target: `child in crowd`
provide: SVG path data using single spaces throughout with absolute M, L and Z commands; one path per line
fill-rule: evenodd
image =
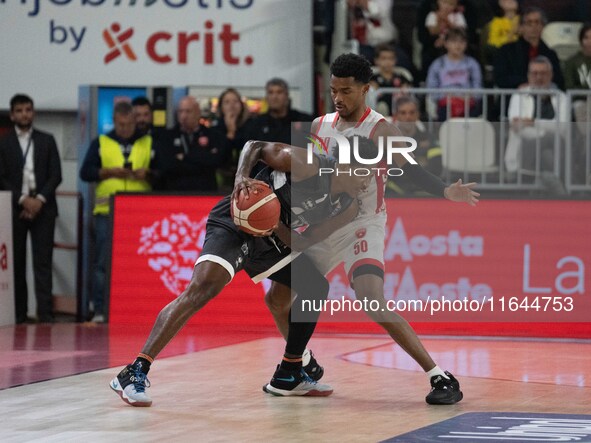
M 397 69 L 397 59 L 395 49 L 390 45 L 386 44 L 382 44 L 375 47 L 375 57 L 374 62 L 377 69 L 377 73 L 373 77 L 370 82 L 371 86 L 375 89 L 383 87 L 392 87 L 399 88 L 407 86 L 408 87 L 412 86 L 412 74 L 402 67 Z M 377 99 L 376 110 L 384 115 L 391 115 L 392 111 L 392 103 L 400 94 L 394 95 L 390 93 L 378 95 Z
M 494 18 L 488 23 L 483 34 L 485 38 L 484 42 L 484 49 L 483 53 L 485 65 L 492 65 L 496 51 L 500 47 L 506 44 L 516 41 L 519 37 L 519 4 L 518 0 L 498 0 L 498 3 Z
M 489 23 L 488 28 L 489 26 L 487 45 L 489 45 L 497 48 L 505 44 L 513 42 L 517 40 L 519 36 L 518 32 L 519 24 L 519 4 L 517 0 L 499 0 L 497 14 Z
M 466 89 L 482 87 L 482 76 L 480 66 L 474 58 L 466 55 L 467 39 L 465 31 L 461 29 L 450 29 L 446 35 L 445 42 L 446 54 L 436 59 L 429 68 L 427 78 L 427 88 L 457 88 Z M 465 115 L 466 103 L 466 96 L 463 94 L 455 96 L 446 94 L 435 95 L 437 102 L 437 114 L 440 121 L 445 120 L 448 115 L 447 109 L 449 104 L 450 110 L 449 117 L 460 117 Z M 480 102 L 474 97 L 467 97 L 469 116 L 480 115 Z
M 430 12 L 425 19 L 425 25 L 429 31 L 430 34 L 437 37 L 434 44 L 435 48 L 443 48 L 445 43 L 445 38 L 449 30 L 454 29 L 466 29 L 467 25 L 465 18 L 462 11 L 458 6 L 458 0 L 437 0 L 436 7 L 437 9 Z

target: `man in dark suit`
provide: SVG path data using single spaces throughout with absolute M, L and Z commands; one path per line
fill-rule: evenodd
M 0 141 L 0 189 L 12 191 L 15 300 L 16 318 L 17 324 L 27 321 L 28 301 L 28 293 L 26 277 L 26 247 L 28 231 L 31 235 L 38 321 L 46 323 L 53 322 L 52 285 L 52 263 L 55 222 L 58 213 L 55 194 L 57 186 L 62 182 L 60 159 L 56 143 L 53 135 L 33 129 L 34 107 L 32 99 L 24 94 L 17 94 L 10 100 L 10 117 L 15 126 Z
M 554 72 L 553 81 L 559 89 L 564 89 L 564 81 L 560 63 L 556 52 L 548 47 L 541 38 L 542 32 L 547 20 L 544 10 L 534 7 L 530 7 L 524 11 L 520 18 L 520 38 L 515 42 L 502 45 L 495 56 L 494 75 L 494 81 L 497 86 L 503 88 L 517 88 L 528 84 L 528 68 L 530 61 L 539 56 L 546 56 L 550 61 Z

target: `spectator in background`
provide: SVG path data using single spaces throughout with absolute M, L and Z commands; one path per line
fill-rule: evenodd
M 238 91 L 233 88 L 228 88 L 222 92 L 218 100 L 217 111 L 217 117 L 213 122 L 211 127 L 215 131 L 219 132 L 226 140 L 227 148 L 230 153 L 229 161 L 220 168 L 220 172 L 222 183 L 227 187 L 226 191 L 231 192 L 233 186 L 236 170 L 241 149 L 248 140 L 250 116 L 247 107 Z
M 565 84 L 567 89 L 591 89 L 591 23 L 588 22 L 584 24 L 579 33 L 579 40 L 581 47 L 580 51 L 568 59 L 565 63 Z
M 436 176 L 440 176 L 442 172 L 442 165 L 441 148 L 436 140 L 427 131 L 420 119 L 419 103 L 415 97 L 411 96 L 401 96 L 395 100 L 395 110 L 392 116 L 393 121 L 400 130 L 403 136 L 410 137 L 416 140 L 418 146 L 413 153 L 417 162 L 424 168 Z M 391 177 L 387 182 L 387 188 L 388 192 L 401 195 L 418 192 L 422 190 L 404 175 L 399 177 Z
M 118 102 L 114 107 L 113 113 L 114 129 L 106 135 L 101 135 L 92 141 L 84 159 L 80 172 L 80 178 L 87 182 L 96 182 L 94 216 L 95 245 L 94 270 L 91 283 L 94 308 L 93 322 L 101 323 L 105 321 L 104 301 L 109 232 L 110 197 L 118 192 L 126 191 L 145 192 L 151 190 L 150 178 L 154 167 L 153 160 L 154 154 L 151 135 L 137 135 L 132 105 L 128 102 Z
M 273 78 L 268 80 L 265 87 L 266 93 L 265 97 L 268 108 L 267 112 L 260 115 L 253 120 L 252 130 L 249 138 L 262 141 L 275 141 L 290 144 L 291 140 L 291 126 L 292 122 L 312 122 L 313 116 L 291 108 L 288 83 L 284 80 L 279 78 Z
M 588 22 L 584 24 L 579 33 L 579 41 L 581 46 L 581 50 L 570 58 L 565 63 L 565 80 L 567 89 L 591 89 L 591 23 Z M 581 118 L 577 118 L 578 122 L 580 120 L 586 121 L 586 116 Z
M 151 102 L 145 97 L 136 97 L 131 101 L 135 123 L 136 138 L 146 135 L 151 136 L 152 142 L 153 158 L 161 156 L 159 153 L 162 149 L 160 143 L 166 132 L 166 128 L 162 127 L 155 127 L 153 123 L 153 110 Z M 157 169 L 152 169 L 150 178 L 153 189 L 162 189 L 161 176 L 161 170 Z
M 559 60 L 556 53 L 545 44 L 541 37 L 543 29 L 547 21 L 544 11 L 539 8 L 531 7 L 526 9 L 520 17 L 520 37 L 517 41 L 501 46 L 496 53 L 494 65 L 494 74 L 495 84 L 502 88 L 516 88 L 528 84 L 528 66 L 530 61 L 538 56 L 544 56 L 552 63 L 553 73 L 553 81 L 560 89 L 564 89 L 564 81 Z
M 166 128 L 162 127 L 155 127 L 153 123 L 153 108 L 151 102 L 145 97 L 135 97 L 131 103 L 135 120 L 136 130 L 139 136 L 146 135 L 150 135 L 154 142 L 158 140 L 165 134 Z
M 215 171 L 229 161 L 229 151 L 226 137 L 220 133 L 200 124 L 201 112 L 198 101 L 193 96 L 185 96 L 180 100 L 177 110 L 177 125 L 167 133 L 166 140 L 163 144 L 163 158 L 164 168 L 163 175 L 164 189 L 178 191 L 193 191 L 216 192 L 218 188 Z
M 397 68 L 396 52 L 392 46 L 387 44 L 381 44 L 375 47 L 375 57 L 374 61 L 378 72 L 371 78 L 370 85 L 375 89 L 386 87 L 392 87 L 396 88 L 407 87 L 411 87 L 413 79 L 412 76 L 408 70 Z M 389 93 L 378 95 L 376 101 L 376 110 L 384 115 L 392 115 L 392 109 L 393 95 Z
M 514 173 L 519 170 L 527 171 L 532 175 L 536 170 L 536 155 L 538 143 L 540 147 L 540 177 L 543 184 L 554 194 L 564 194 L 565 190 L 559 179 L 554 173 L 554 166 L 559 159 L 555 157 L 555 139 L 557 129 L 563 137 L 567 129 L 567 124 L 570 120 L 570 112 L 567 105 L 567 96 L 560 91 L 556 94 L 538 97 L 532 94 L 512 94 L 509 103 L 508 116 L 511 126 L 508 142 L 505 153 L 505 163 L 508 173 Z M 528 83 L 520 88 L 524 91 L 535 89 L 558 90 L 552 81 L 553 74 L 551 61 L 546 56 L 538 56 L 529 62 L 528 75 Z M 557 126 L 557 122 L 564 123 Z M 564 152 L 560 152 L 561 158 Z
M 418 37 L 422 47 L 421 51 L 422 79 L 426 78 L 426 74 L 431 63 L 438 57 L 445 53 L 444 44 L 444 37 L 448 30 L 454 27 L 466 29 L 467 25 L 465 17 L 463 14 L 463 5 L 458 6 L 458 0 L 423 0 L 423 3 L 419 5 L 417 16 L 417 21 Z
M 458 9 L 458 0 L 437 0 L 436 9 L 429 12 L 425 20 L 425 25 L 431 35 L 435 37 L 434 47 L 439 48 L 443 48 L 445 44 L 445 38 L 449 30 L 454 29 L 466 29 L 467 24 L 462 10 Z
M 306 137 L 308 134 L 304 132 L 307 128 L 301 125 L 302 122 L 312 122 L 313 116 L 291 108 L 288 85 L 286 81 L 280 78 L 273 78 L 268 80 L 265 87 L 266 93 L 265 97 L 268 108 L 267 112 L 260 115 L 253 119 L 249 135 L 249 139 L 262 141 L 267 141 L 280 142 L 302 147 L 306 146 L 307 141 Z M 261 162 L 252 169 L 253 178 L 262 169 Z M 292 140 L 292 122 L 294 125 L 294 137 Z
M 427 88 L 457 88 L 466 89 L 482 87 L 482 78 L 480 66 L 474 58 L 465 55 L 467 44 L 467 39 L 465 31 L 461 29 L 450 29 L 447 33 L 445 39 L 445 47 L 448 53 L 435 60 L 429 68 L 427 79 Z M 439 121 L 444 121 L 448 117 L 460 117 L 465 115 L 466 105 L 470 116 L 476 116 L 480 114 L 480 104 L 478 98 L 472 97 L 466 99 L 464 95 L 452 96 L 442 94 L 435 96 L 437 103 L 437 113 Z M 450 107 L 448 116 L 448 103 Z
M 16 323 L 20 324 L 27 320 L 28 302 L 28 291 L 26 275 L 26 266 L 27 234 L 31 234 L 35 294 L 37 303 L 37 317 L 40 323 L 53 323 L 52 263 L 54 242 L 55 220 L 58 214 L 56 199 L 56 189 L 62 180 L 60 158 L 55 140 L 52 135 L 33 128 L 35 114 L 33 101 L 28 95 L 16 94 L 10 99 L 10 119 L 15 125 L 0 141 L 0 189 L 4 189 L 12 192 L 14 273 Z
M 435 43 L 439 38 L 439 34 L 431 34 L 427 26 L 427 18 L 430 13 L 438 10 L 438 0 L 423 0 L 418 4 L 416 22 L 418 38 L 422 46 L 421 53 L 421 70 L 422 75 L 421 79 L 425 79 L 429 67 L 434 60 L 445 53 L 443 45 L 436 47 Z M 468 37 L 468 54 L 478 54 L 480 45 L 477 32 L 478 26 L 478 9 L 472 0 L 456 0 L 456 4 L 455 11 L 462 14 L 466 25 L 460 28 L 465 29 Z M 453 22 L 457 23 L 459 19 L 456 18 Z
M 352 37 L 358 40 L 361 46 L 360 51 L 370 62 L 374 59 L 374 50 L 375 46 L 385 43 L 392 43 L 398 40 L 398 31 L 392 20 L 391 16 L 392 12 L 393 0 L 348 0 L 348 5 L 352 15 Z
M 484 32 L 485 35 L 484 60 L 485 65 L 492 65 L 494 62 L 494 58 L 497 50 L 503 45 L 517 41 L 519 37 L 519 4 L 517 0 L 498 0 L 494 18 L 488 23 Z
M 567 89 L 578 89 L 587 90 L 591 89 L 591 23 L 585 23 L 581 29 L 579 36 L 581 50 L 570 58 L 565 63 L 565 83 Z M 588 96 L 573 96 L 573 110 L 575 118 L 577 131 L 574 131 L 573 156 L 573 178 L 576 182 L 581 183 L 585 181 L 586 167 L 586 155 L 584 146 L 586 146 L 586 138 L 590 136 L 588 133 L 589 111 L 591 105 L 588 101 Z

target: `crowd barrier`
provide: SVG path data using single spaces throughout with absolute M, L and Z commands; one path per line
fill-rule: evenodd
M 443 178 L 448 181 L 460 178 L 479 181 L 480 189 L 503 191 L 541 191 L 551 196 L 570 195 L 579 192 L 591 192 L 591 90 L 571 90 L 565 93 L 559 90 L 469 89 L 381 88 L 371 93 L 370 104 L 379 109 L 380 100 L 392 100 L 393 112 L 397 96 L 411 95 L 417 98 L 421 106 L 424 128 L 442 148 Z M 535 123 L 518 127 L 510 117 L 516 115 L 535 115 Z M 546 96 L 553 105 L 554 119 L 542 119 Z M 519 97 L 509 110 L 512 95 Z

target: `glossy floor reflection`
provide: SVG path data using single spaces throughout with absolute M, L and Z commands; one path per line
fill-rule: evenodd
M 0 327 L 0 389 L 16 386 L 123 365 L 136 357 L 149 333 L 149 328 L 145 326 L 138 327 L 112 326 L 90 323 L 59 323 L 55 324 L 32 324 Z M 258 331 L 246 331 L 205 327 L 189 327 L 180 332 L 161 354 L 161 358 L 184 354 L 269 336 L 270 334 Z
M 148 326 L 135 327 L 115 326 L 87 323 L 63 323 L 51 325 L 42 324 L 13 326 L 0 328 L 0 351 L 3 357 L 0 361 L 0 389 L 122 365 L 132 359 L 141 348 L 149 332 Z M 426 338 L 422 341 L 438 364 L 458 376 L 464 376 L 524 382 L 544 383 L 582 387 L 591 387 L 591 377 L 586 371 L 591 366 L 591 340 L 568 340 L 508 338 L 494 339 L 490 338 L 468 339 L 464 337 L 452 338 Z M 234 329 L 191 326 L 183 330 L 165 349 L 159 358 L 190 353 L 277 335 L 272 331 L 249 331 Z M 419 367 L 401 348 L 385 339 L 385 343 L 375 347 L 359 349 L 341 356 L 344 361 L 378 367 L 421 372 Z M 317 334 L 316 336 L 338 340 L 338 334 Z M 374 335 L 367 335 L 371 339 L 381 338 Z
M 473 340 L 461 338 L 459 339 L 424 339 L 423 343 L 439 366 L 450 371 L 456 375 L 501 380 L 575 386 L 580 387 L 591 387 L 591 374 L 587 371 L 591 364 L 591 340 L 577 340 L 571 341 L 546 339 L 542 340 L 528 339 L 481 339 Z M 420 367 L 399 347 L 392 344 L 385 344 L 380 346 L 357 351 L 341 357 L 350 362 L 386 368 L 418 371 Z

